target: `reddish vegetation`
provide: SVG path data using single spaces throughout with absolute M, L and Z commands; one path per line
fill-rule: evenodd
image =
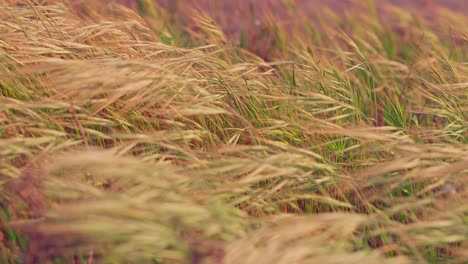
M 303 24 L 307 21 L 317 21 L 326 11 L 333 11 L 344 21 L 346 30 L 346 18 L 358 16 L 366 11 L 362 8 L 368 3 L 364 1 L 348 0 L 290 0 L 294 5 L 294 9 L 288 10 L 287 1 L 269 0 L 245 0 L 241 1 L 219 0 L 152 0 L 174 16 L 177 21 L 191 26 L 190 18 L 193 16 L 191 12 L 194 8 L 204 11 L 216 21 L 230 38 L 236 42 L 240 41 L 242 32 L 246 34 L 247 49 L 263 58 L 268 60 L 276 38 L 268 27 L 268 22 L 273 20 L 275 25 L 287 30 L 305 30 Z M 392 27 L 395 32 L 406 37 L 408 31 L 399 24 L 398 18 L 388 12 L 383 12 L 391 5 L 401 7 L 413 14 L 425 17 L 437 17 L 437 11 L 444 8 L 461 13 L 468 13 L 468 5 L 462 0 L 416 0 L 412 1 L 396 0 L 381 0 L 377 1 L 366 1 L 376 6 L 380 19 Z M 132 8 L 136 8 L 138 0 L 114 0 L 114 1 Z M 87 0 L 70 0 L 75 4 L 90 3 L 95 7 L 98 2 Z M 337 25 L 337 22 L 331 24 Z
M 271 14 L 275 19 L 287 24 L 292 17 L 288 15 L 285 9 L 284 1 L 270 0 L 246 0 L 240 1 L 220 0 L 216 1 L 210 0 L 153 0 L 157 3 L 171 12 L 186 13 L 191 8 L 198 8 L 206 12 L 213 17 L 223 28 L 226 32 L 231 33 L 239 31 L 240 27 L 245 26 L 256 19 L 262 20 L 265 14 Z M 381 0 L 377 1 L 373 1 L 379 11 L 389 4 L 400 6 L 424 16 L 433 16 L 435 8 L 447 8 L 462 13 L 468 13 L 468 6 L 464 0 L 416 0 L 412 1 L 398 0 Z M 325 9 L 329 9 L 342 14 L 346 14 L 350 12 L 358 12 L 357 4 L 362 1 L 344 0 L 340 1 L 336 0 L 292 0 L 296 6 L 295 15 L 313 17 Z M 115 1 L 133 8 L 136 4 L 136 0 L 117 0 Z M 89 2 L 89 0 L 71 0 L 74 2 Z M 252 12 L 255 17 L 252 20 Z

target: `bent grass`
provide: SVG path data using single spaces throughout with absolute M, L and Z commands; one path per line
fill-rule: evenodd
M 406 17 L 403 10 L 393 7 L 385 11 L 414 20 L 403 34 L 383 25 L 374 14 L 374 9 L 355 17 L 346 17 L 349 28 L 341 29 L 336 14 L 324 12 L 316 28 L 293 31 L 274 21 L 268 22 L 265 38 L 274 40 L 261 58 L 247 50 L 253 41 L 243 34 L 245 49 L 238 46 L 204 13 L 198 11 L 189 27 L 170 23 L 170 17 L 149 1 L 138 1 L 142 16 L 118 4 L 108 11 L 93 9 L 77 14 L 63 3 L 42 5 L 32 1 L 2 1 L 0 5 L 0 137 L 2 263 L 80 263 L 201 263 L 301 263 L 312 262 L 415 263 L 466 262 L 467 218 L 467 103 L 466 30 L 462 24 L 449 24 L 452 13 L 442 10 L 435 21 Z M 451 30 L 454 37 L 463 36 L 461 46 L 432 32 L 435 23 L 443 25 L 439 30 Z M 297 16 L 297 23 L 314 24 L 303 16 Z M 293 2 L 287 1 L 289 10 L 294 10 Z M 359 27 L 363 20 L 369 27 Z

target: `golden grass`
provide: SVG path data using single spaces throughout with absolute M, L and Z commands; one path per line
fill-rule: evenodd
M 465 16 L 453 21 L 454 13 L 443 9 L 433 21 L 411 16 L 397 7 L 388 7 L 387 13 L 400 16 L 405 32 L 385 26 L 370 11 L 344 18 L 323 12 L 320 25 L 305 28 L 284 26 L 272 20 L 266 24 L 265 39 L 272 39 L 263 59 L 240 47 L 201 11 L 194 14 L 190 27 L 174 26 L 169 15 L 148 1 L 141 1 L 142 17 L 128 8 L 116 5 L 106 11 L 91 9 L 78 15 L 66 5 L 55 2 L 46 6 L 33 1 L 0 1 L 0 150 L 2 263 L 215 263 L 434 263 L 439 262 L 462 263 L 467 260 L 467 137 L 468 79 Z M 336 20 L 347 19 L 348 28 L 340 29 Z M 307 24 L 305 16 L 297 16 L 297 23 Z M 453 37 L 443 37 L 449 28 Z

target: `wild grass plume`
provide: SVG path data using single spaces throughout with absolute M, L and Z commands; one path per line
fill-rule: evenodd
M 468 120 L 468 35 L 466 14 L 434 5 L 430 15 L 383 1 L 352 1 L 346 4 L 352 12 L 342 12 L 330 6 L 308 12 L 293 1 L 244 5 L 245 23 L 229 28 L 226 18 L 207 7 L 191 8 L 185 0 L 158 5 L 150 1 L 121 2 L 63 1 L 0 0 L 0 239 L 0 263 L 466 263 L 468 259 Z

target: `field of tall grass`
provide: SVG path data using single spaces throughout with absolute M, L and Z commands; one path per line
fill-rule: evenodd
M 0 263 L 429 263 L 468 263 L 468 64 L 468 18 L 460 13 L 441 8 L 428 18 L 388 4 L 378 10 L 370 0 L 354 3 L 362 11 L 343 15 L 330 10 L 317 10 L 317 16 L 300 15 L 293 1 L 283 1 L 284 12 L 294 18 L 288 25 L 267 14 L 236 34 L 225 34 L 215 21 L 200 9 L 181 14 L 160 8 L 148 0 L 138 0 L 134 9 L 115 4 L 70 5 L 59 1 L 0 0 Z

